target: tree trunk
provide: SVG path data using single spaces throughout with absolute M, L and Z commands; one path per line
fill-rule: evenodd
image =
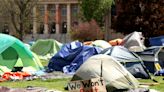
M 21 21 L 20 25 L 19 36 L 19 37 L 22 42 L 23 40 L 23 23 Z
M 111 40 L 110 39 L 109 35 L 110 37 L 111 24 L 111 9 L 109 9 L 109 10 L 105 17 L 105 40 L 107 41 Z
M 21 13 L 20 16 L 20 24 L 19 33 L 19 37 L 22 42 L 23 40 L 23 34 L 24 30 L 23 23 L 23 15 L 22 14 L 24 13 Z

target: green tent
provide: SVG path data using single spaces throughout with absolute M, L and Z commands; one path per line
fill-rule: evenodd
M 55 55 L 53 54 L 55 54 L 60 50 L 63 45 L 64 44 L 62 44 L 59 42 L 53 39 L 40 39 L 38 40 L 32 45 L 31 50 L 32 51 L 38 55 L 39 55 L 40 60 L 41 59 L 48 60 L 53 56 Z
M 36 55 L 33 53 L 27 48 L 26 48 L 22 42 L 16 38 L 9 35 L 4 34 L 0 34 L 0 74 L 3 74 L 4 72 L 8 72 L 12 71 L 13 67 L 16 66 L 23 67 L 22 71 L 26 71 L 31 72 L 37 71 L 43 69 L 43 67 Z

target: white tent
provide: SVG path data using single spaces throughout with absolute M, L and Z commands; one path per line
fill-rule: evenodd
M 138 32 L 134 31 L 134 32 L 124 37 L 126 38 L 123 38 L 123 44 L 121 44 L 130 50 L 133 51 L 142 51 L 147 47 L 144 46 L 144 42 L 145 38 L 143 36 L 141 32 Z
M 100 76 L 102 76 L 105 81 L 106 87 L 107 87 L 107 91 L 110 92 L 114 90 L 120 89 L 124 89 L 137 88 L 139 85 L 139 83 L 134 76 L 127 71 L 120 63 L 110 56 L 101 54 L 97 55 L 95 55 L 91 57 L 82 65 L 81 66 L 76 72 L 72 79 L 72 81 L 79 80 L 88 80 L 92 78 L 102 77 Z

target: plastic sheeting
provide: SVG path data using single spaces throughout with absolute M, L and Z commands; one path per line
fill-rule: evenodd
M 164 36 L 160 36 L 158 37 L 154 37 L 149 39 L 150 45 L 153 46 L 164 46 Z
M 50 59 L 48 66 L 49 70 L 58 71 L 63 71 L 65 73 L 74 73 L 80 66 L 80 65 L 84 63 L 86 59 L 88 59 L 90 56 L 95 55 L 102 51 L 102 49 L 98 47 L 88 46 L 84 45 L 80 42 L 70 42 L 72 43 L 65 44 L 61 50 L 54 56 Z

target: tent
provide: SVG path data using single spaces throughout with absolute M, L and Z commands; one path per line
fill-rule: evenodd
M 164 36 L 160 36 L 158 37 L 153 37 L 149 39 L 150 45 L 153 46 L 164 46 Z
M 137 51 L 135 50 L 139 51 L 143 51 L 146 47 L 144 45 L 144 37 L 143 37 L 141 32 L 139 32 L 133 31 L 135 32 L 131 33 L 123 38 L 123 42 L 122 45 L 129 49 L 133 51 L 133 50 Z
M 107 42 L 103 40 L 96 40 L 92 42 L 92 45 L 95 46 L 103 48 L 103 49 L 111 47 L 111 45 Z
M 153 46 L 151 47 L 150 47 L 141 52 L 136 52 L 141 58 L 144 62 L 144 63 L 148 70 L 152 73 L 154 73 L 162 68 L 164 68 L 164 46 Z
M 80 80 L 88 80 L 92 78 L 103 77 L 103 78 L 105 81 L 106 86 L 107 90 L 107 92 L 115 92 L 114 90 L 119 89 L 124 89 L 137 88 L 139 84 L 139 83 L 134 76 L 129 73 L 119 62 L 112 57 L 108 55 L 98 54 L 100 55 L 95 55 L 86 60 L 86 62 L 82 65 L 81 66 L 76 72 L 71 80 L 71 81 Z M 119 91 L 120 92 L 122 92 L 123 91 Z
M 102 49 L 98 47 L 96 47 L 84 45 L 80 42 L 73 42 L 65 44 L 61 50 L 55 55 L 50 59 L 48 66 L 49 70 L 56 71 L 63 71 L 65 73 L 73 73 L 79 68 L 81 64 L 84 64 L 82 63 L 91 56 L 97 54 L 102 51 Z
M 108 48 L 102 51 L 100 54 L 104 54 L 112 56 L 114 58 L 122 64 L 123 64 L 123 65 L 131 74 L 137 78 L 142 78 L 146 79 L 151 77 L 150 76 L 147 70 L 142 61 L 137 54 L 134 53 L 130 51 L 126 48 L 122 46 L 114 46 L 109 48 Z
M 107 42 L 103 40 L 97 40 L 93 41 L 87 41 L 82 44 L 87 45 L 96 46 L 104 49 L 107 48 L 111 47 L 110 43 Z
M 41 39 L 39 40 L 38 40 L 32 45 L 31 50 L 32 51 L 38 55 L 39 55 L 39 56 L 40 59 L 44 59 L 48 60 L 60 50 L 63 44 L 62 44 L 59 42 L 55 40 L 51 39 L 43 39 L 45 40 Z
M 43 69 L 43 67 L 36 55 L 33 53 L 27 48 L 25 46 L 21 41 L 16 38 L 9 35 L 4 34 L 0 34 L 0 74 L 3 74 L 4 72 L 8 72 L 12 71 L 13 67 L 16 66 L 23 67 L 22 71 L 30 71 L 28 72 L 37 71 Z

